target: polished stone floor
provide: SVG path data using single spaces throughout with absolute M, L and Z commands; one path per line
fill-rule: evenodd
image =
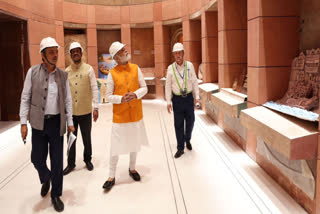
M 141 175 L 141 182 L 135 182 L 128 176 L 128 168 L 129 160 L 128 155 L 121 156 L 117 167 L 116 184 L 110 192 L 105 193 L 101 187 L 108 177 L 109 154 L 112 108 L 111 104 L 104 104 L 100 106 L 100 116 L 97 122 L 93 124 L 92 137 L 94 170 L 89 172 L 85 167 L 82 157 L 83 147 L 80 134 L 77 143 L 77 156 L 76 169 L 64 178 L 64 186 L 62 199 L 65 205 L 64 213 L 80 214 L 85 213 L 136 214 L 140 213 L 151 214 L 185 214 L 228 214 L 243 213 L 247 214 L 272 213 L 286 213 L 290 214 L 307 213 L 283 190 L 222 131 L 217 125 L 200 110 L 196 110 L 196 121 L 192 139 L 193 151 L 185 150 L 185 154 L 180 159 L 174 159 L 173 156 L 176 151 L 176 143 L 173 122 L 173 115 L 166 112 L 166 102 L 158 100 L 147 100 L 143 102 L 144 112 L 144 119 L 150 145 L 146 147 L 138 154 L 137 165 L 137 170 Z M 20 139 L 20 126 L 16 123 L 6 123 L 2 122 L 0 128 L 0 214 L 56 213 L 50 201 L 50 192 L 44 199 L 40 195 L 40 184 L 37 173 L 30 160 L 31 145 L 30 140 L 30 128 L 26 146 Z M 64 162 L 66 166 L 66 145 Z

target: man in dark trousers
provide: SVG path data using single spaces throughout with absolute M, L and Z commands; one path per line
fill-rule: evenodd
M 186 142 L 186 147 L 190 150 L 192 150 L 192 146 L 190 142 L 195 119 L 194 110 L 194 106 L 199 104 L 200 101 L 198 83 L 197 77 L 195 73 L 194 67 L 192 63 L 188 61 L 184 61 L 184 46 L 180 43 L 176 43 L 173 48 L 173 54 L 176 61 L 168 67 L 167 72 L 165 91 L 167 103 L 167 107 L 168 113 L 171 113 L 173 106 L 175 131 L 177 142 L 177 151 L 174 158 L 179 158 L 184 152 L 184 147 Z M 195 95 L 195 101 L 193 100 Z
M 22 139 L 25 140 L 28 133 L 27 123 L 28 113 L 31 127 L 32 127 L 32 143 L 31 160 L 39 175 L 40 181 L 42 185 L 41 192 L 42 197 L 46 196 L 52 183 L 51 200 L 56 211 L 60 212 L 64 210 L 64 205 L 60 198 L 62 194 L 63 182 L 63 136 L 66 131 L 66 123 L 67 121 L 69 133 L 74 131 L 72 119 L 72 101 L 68 78 L 68 74 L 56 66 L 58 58 L 58 50 L 59 46 L 54 38 L 48 37 L 42 40 L 40 44 L 40 51 L 43 63 L 31 67 L 27 73 L 21 97 L 20 111 L 21 133 Z M 49 147 L 51 170 L 48 169 L 46 162 L 48 154 L 48 147 Z
M 91 161 L 92 157 L 91 129 L 92 127 L 92 115 L 95 122 L 98 118 L 98 91 L 97 82 L 93 68 L 88 64 L 82 61 L 82 54 L 83 52 L 80 43 L 76 42 L 72 42 L 70 45 L 69 51 L 72 61 L 71 65 L 66 68 L 66 72 L 68 73 L 68 78 L 72 96 L 73 120 L 75 130 L 74 134 L 77 136 L 78 125 L 80 127 L 84 148 L 83 159 L 85 163 L 88 170 L 91 171 L 94 167 Z M 69 152 L 68 159 L 68 164 L 62 173 L 65 175 L 69 174 L 75 167 L 76 155 L 76 142 L 74 142 L 71 147 Z M 92 103 L 95 109 L 93 111 Z

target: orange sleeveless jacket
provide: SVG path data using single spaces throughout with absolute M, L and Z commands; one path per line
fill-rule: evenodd
M 114 95 L 118 95 L 122 96 L 129 91 L 133 92 L 140 88 L 139 84 L 138 75 L 138 66 L 134 64 L 129 63 L 124 67 L 119 65 L 114 68 L 110 71 L 114 82 Z M 122 123 L 137 122 L 143 118 L 142 107 L 142 103 L 141 99 L 136 99 L 128 103 L 113 104 L 113 123 Z

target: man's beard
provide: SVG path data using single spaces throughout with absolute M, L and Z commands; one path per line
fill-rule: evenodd
M 129 54 L 123 56 L 122 57 L 118 56 L 119 58 L 119 60 L 121 64 L 125 64 L 131 59 L 131 55 Z

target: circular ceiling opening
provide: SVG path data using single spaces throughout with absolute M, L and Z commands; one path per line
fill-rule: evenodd
M 166 1 L 164 0 L 64 0 L 65 2 L 69 2 L 81 4 L 92 5 L 98 5 L 115 6 L 124 6 L 133 5 L 146 4 L 159 2 Z

